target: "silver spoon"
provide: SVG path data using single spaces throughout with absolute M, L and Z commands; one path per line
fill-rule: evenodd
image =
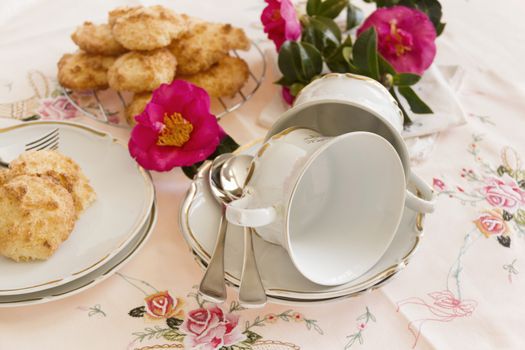
M 253 228 L 248 227 L 244 227 L 244 250 L 243 265 L 240 284 L 239 295 L 239 301 L 242 307 L 253 308 L 263 307 L 267 303 L 267 298 L 258 269 L 253 248 L 253 235 L 255 234 Z M 239 155 L 231 158 L 226 161 L 221 168 L 220 173 L 221 186 L 225 193 L 233 200 L 240 198 L 242 195 L 244 187 L 248 177 L 250 165 L 253 157 L 248 155 Z
M 224 279 L 224 254 L 225 238 L 227 227 L 227 222 L 225 218 L 225 212 L 226 204 L 231 201 L 230 197 L 224 192 L 220 184 L 220 172 L 221 168 L 226 161 L 234 156 L 230 153 L 226 153 L 218 156 L 213 161 L 209 170 L 209 183 L 213 196 L 221 206 L 221 216 L 218 233 L 214 250 L 205 273 L 199 286 L 199 291 L 205 299 L 214 303 L 221 303 L 225 301 L 227 296 L 226 287 Z

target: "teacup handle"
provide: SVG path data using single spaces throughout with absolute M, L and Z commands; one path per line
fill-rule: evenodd
M 432 199 L 428 200 L 419 197 L 414 194 L 407 189 L 406 192 L 406 196 L 405 205 L 409 208 L 417 212 L 430 213 L 434 212 L 435 202 L 432 188 L 418 176 L 413 173 L 412 172 L 409 178 L 409 182 L 414 184 L 417 189 L 422 193 L 423 197 Z
M 258 227 L 265 226 L 273 222 L 277 216 L 276 211 L 274 207 L 260 208 L 249 208 L 249 204 L 252 199 L 250 195 L 245 195 L 245 196 L 228 204 L 226 208 L 226 219 L 231 223 L 239 226 Z

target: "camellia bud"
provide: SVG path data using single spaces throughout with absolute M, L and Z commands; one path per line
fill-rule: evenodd
M 389 89 L 392 87 L 393 83 L 393 76 L 389 73 L 385 73 L 387 74 L 382 75 L 380 83 L 385 86 L 388 90 Z

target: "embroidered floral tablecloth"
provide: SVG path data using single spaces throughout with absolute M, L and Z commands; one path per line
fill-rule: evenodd
M 459 66 L 467 72 L 458 96 L 468 116 L 466 125 L 443 132 L 436 137 L 425 161 L 414 169 L 435 187 L 438 199 L 435 213 L 427 217 L 422 244 L 407 268 L 383 288 L 352 299 L 320 306 L 289 307 L 271 304 L 260 310 L 243 310 L 235 300 L 236 294 L 230 290 L 231 299 L 223 305 L 206 304 L 197 296 L 195 287 L 202 275 L 178 230 L 177 211 L 190 182 L 178 171 L 153 175 L 158 195 L 159 220 L 153 235 L 142 251 L 118 273 L 95 287 L 78 295 L 48 304 L 0 310 L 0 349 L 155 349 L 184 348 L 215 349 L 224 345 L 228 349 L 493 349 L 521 349 L 525 347 L 523 328 L 525 317 L 525 277 L 521 272 L 525 266 L 525 69 L 519 64 L 525 55 L 523 15 L 525 6 L 520 0 L 496 3 L 486 0 L 443 0 L 447 31 L 438 41 L 438 63 Z M 0 13 L 0 118 L 18 118 L 36 113 L 45 119 L 71 119 L 104 128 L 78 113 L 56 89 L 55 64 L 63 52 L 75 50 L 68 34 L 84 20 L 104 21 L 107 11 L 125 1 L 91 1 L 75 2 L 46 0 L 42 1 L 1 1 Z M 180 1 L 139 2 L 144 4 L 163 3 L 179 11 L 211 20 L 230 22 L 246 28 L 250 36 L 270 50 L 258 23 L 258 16 L 265 3 L 261 1 Z M 266 131 L 255 122 L 269 100 L 279 92 L 270 76 L 255 96 L 242 109 L 225 117 L 220 123 L 240 144 L 262 136 Z M 117 137 L 126 138 L 126 131 L 104 127 Z

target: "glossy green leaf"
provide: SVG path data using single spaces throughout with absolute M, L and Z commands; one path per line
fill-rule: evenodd
M 381 75 L 387 73 L 393 75 L 393 76 L 397 74 L 397 73 L 390 63 L 381 55 L 379 53 L 378 57 L 378 61 L 380 73 Z
M 396 101 L 403 115 L 404 120 L 403 121 L 403 125 L 406 126 L 411 124 L 412 122 L 398 97 L 396 93 L 394 88 L 392 88 L 388 90 L 392 96 Z
M 334 52 L 340 44 L 341 38 L 341 31 L 335 22 L 330 18 L 318 16 L 313 16 L 304 21 L 302 36 L 302 41 L 310 43 L 316 47 L 325 56 Z
M 289 87 L 291 95 L 296 96 L 297 96 L 299 92 L 303 89 L 305 85 L 300 83 L 294 83 Z
M 285 78 L 289 81 L 297 82 L 305 84 L 309 83 L 312 77 L 321 73 L 323 64 L 322 58 L 320 52 L 311 44 L 304 42 L 286 41 L 281 47 L 278 58 L 278 65 L 281 72 Z
M 438 37 L 442 32 L 446 24 L 441 22 L 442 14 L 442 7 L 438 0 L 400 0 L 396 1 L 390 0 L 392 4 L 387 6 L 392 6 L 397 3 L 401 5 L 417 9 L 427 14 L 429 18 L 433 24 L 436 30 Z
M 355 65 L 360 71 L 363 74 L 369 76 L 378 81 L 380 77 L 379 74 L 378 56 L 377 47 L 377 34 L 374 26 L 372 26 L 358 37 L 353 47 L 353 61 Z
M 416 74 L 406 73 L 399 73 L 395 75 L 394 76 L 394 82 L 393 80 L 394 85 L 399 86 L 410 86 L 416 84 L 421 78 L 422 77 Z
M 347 5 L 348 4 L 348 0 L 325 0 L 324 2 L 323 0 L 319 6 L 318 12 L 314 14 L 317 15 L 330 18 L 336 18 Z
M 329 56 L 325 58 L 325 62 L 330 70 L 330 71 L 334 72 L 343 73 L 350 72 L 357 73 L 358 70 L 355 67 L 352 62 L 352 40 L 349 35 L 342 44 Z
M 434 112 L 431 109 L 426 103 L 422 101 L 412 88 L 408 87 L 398 87 L 398 91 L 406 100 L 409 105 L 412 112 L 419 114 L 430 114 Z
M 348 1 L 346 17 L 346 30 L 349 30 L 355 27 L 360 24 L 360 20 L 364 17 L 360 8 L 353 5 L 352 5 L 350 1 Z
M 317 14 L 319 10 L 320 5 L 322 1 L 320 0 L 308 0 L 306 6 L 306 11 L 309 16 L 313 16 Z

